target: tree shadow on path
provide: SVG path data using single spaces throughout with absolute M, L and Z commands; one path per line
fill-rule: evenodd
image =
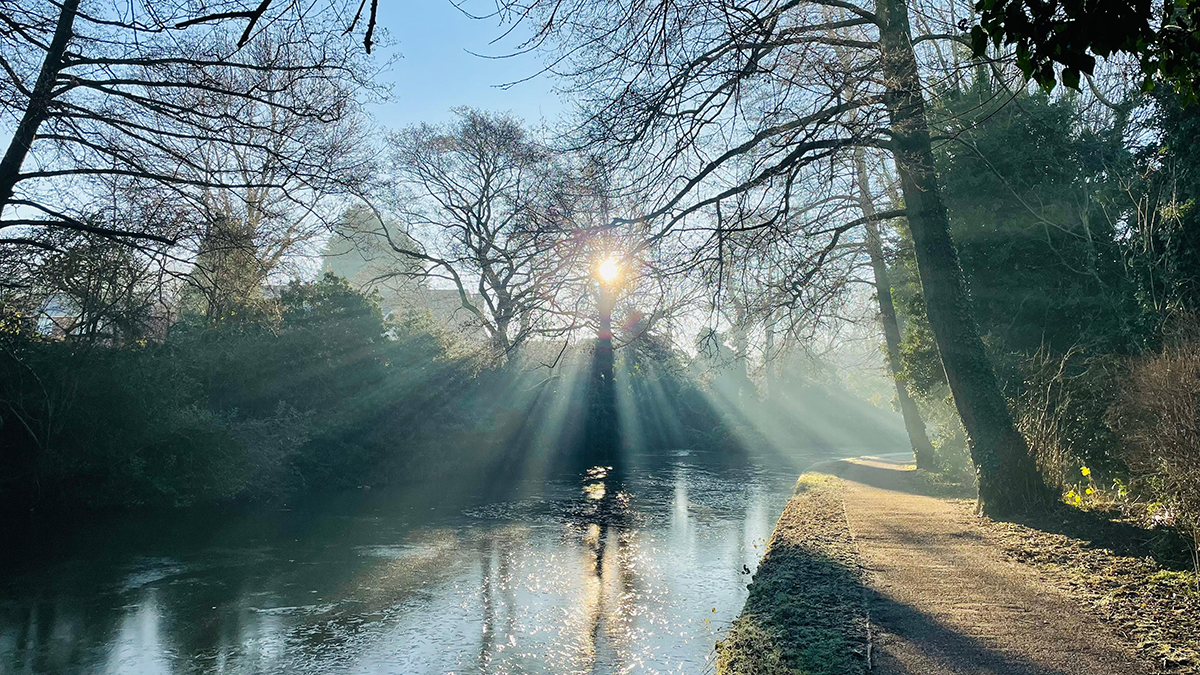
M 1066 671 L 1040 664 L 991 648 L 977 638 L 965 635 L 908 605 L 885 598 L 874 591 L 867 589 L 872 620 L 875 630 L 883 630 L 882 640 L 892 650 L 916 651 L 923 657 L 920 661 L 937 669 L 914 670 L 883 650 L 876 650 L 872 672 L 884 675 L 932 675 L 966 673 L 974 675 L 1067 675 Z
M 1063 505 L 1049 512 L 1031 513 L 1008 519 L 1010 522 L 1044 532 L 1061 535 L 1081 541 L 1083 548 L 1108 550 L 1119 556 L 1135 558 L 1150 558 L 1163 568 L 1176 571 L 1189 571 L 1194 568 L 1187 540 L 1176 531 L 1166 528 L 1145 528 L 1135 523 L 1120 519 L 1122 514 L 1105 511 L 1086 511 Z
M 1010 522 L 1044 532 L 1061 535 L 1080 541 L 1085 548 L 1110 550 L 1116 555 L 1137 558 L 1150 558 L 1164 568 L 1177 571 L 1191 570 L 1193 564 L 1187 540 L 1171 528 L 1147 528 L 1123 519 L 1120 513 L 1109 511 L 1085 511 L 1062 503 L 1044 511 L 1032 511 L 1006 519 Z M 943 485 L 931 485 L 922 481 L 916 472 L 902 469 L 909 462 L 899 456 L 883 456 L 834 461 L 818 465 L 813 469 L 842 477 L 853 467 L 855 482 L 885 490 L 937 498 L 974 498 L 973 490 L 965 489 L 958 493 L 947 493 Z
M 869 585 L 846 520 L 837 484 L 818 477 L 816 486 L 802 478 L 796 495 L 786 506 L 752 585 L 744 610 L 718 648 L 719 672 L 731 675 L 762 675 L 793 671 L 810 675 L 864 675 L 869 672 L 891 675 L 935 675 L 965 673 L 976 675 L 1067 675 L 1071 672 L 1033 662 L 1019 654 L 1000 651 L 978 637 L 968 635 L 909 605 L 884 596 Z M 905 661 L 929 666 L 917 672 L 890 654 L 912 652 L 918 656 Z M 824 472 L 835 462 L 818 466 Z

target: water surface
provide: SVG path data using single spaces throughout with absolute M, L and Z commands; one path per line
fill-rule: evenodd
M 600 468 L 452 494 L 443 486 L 353 492 L 291 509 L 277 508 L 220 517 L 186 514 L 155 521 L 133 518 L 72 534 L 70 543 L 5 572 L 0 585 L 0 673 L 393 673 L 409 675 L 456 673 L 711 673 L 714 645 L 743 605 L 750 577 L 802 462 L 739 461 L 678 450 L 641 470 L 620 472 Z

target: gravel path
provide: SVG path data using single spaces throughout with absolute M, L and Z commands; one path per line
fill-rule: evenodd
M 825 465 L 819 469 L 843 477 L 848 484 L 845 494 L 846 517 L 867 573 L 874 673 L 885 675 L 1143 675 L 1155 669 L 1140 661 L 1098 620 L 1084 613 L 1074 600 L 1041 580 L 1036 569 L 1007 560 L 1001 551 L 984 541 L 979 523 L 959 503 L 918 494 L 911 474 L 894 458 L 864 458 Z

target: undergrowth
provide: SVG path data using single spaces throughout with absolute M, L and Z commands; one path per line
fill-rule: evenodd
M 1200 672 L 1200 596 L 1186 541 L 1170 528 L 1146 529 L 1135 522 L 1119 518 L 1119 512 L 1088 511 L 1067 506 L 1023 524 L 987 521 L 986 531 L 995 544 L 1020 561 L 1036 566 L 1049 580 L 1078 600 L 1081 605 L 1113 626 L 1140 654 L 1156 661 L 1161 673 L 1194 675 Z

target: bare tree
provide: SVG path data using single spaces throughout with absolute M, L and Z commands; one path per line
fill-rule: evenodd
M 871 221 L 864 225 L 866 233 L 866 247 L 870 261 L 881 326 L 884 334 L 888 371 L 895 384 L 897 399 L 918 469 L 934 469 L 934 449 L 929 439 L 924 422 L 904 378 L 900 352 L 901 332 L 892 296 L 891 282 L 878 222 Z M 876 213 L 875 198 L 872 192 L 865 154 L 861 149 L 857 149 L 854 155 L 858 191 L 861 209 L 866 217 Z
M 167 309 L 163 292 L 170 278 L 169 261 L 160 252 L 134 248 L 96 234 L 63 230 L 53 234 L 56 251 L 47 253 L 39 262 L 35 279 L 22 290 L 41 306 L 40 316 L 51 334 L 69 337 L 77 343 L 115 345 L 128 345 L 162 336 L 155 332 L 162 327 L 163 312 Z
M 0 113 L 14 131 L 0 162 L 0 243 L 45 248 L 51 245 L 38 235 L 50 228 L 64 228 L 130 241 L 176 244 L 174 233 L 161 231 L 156 221 L 135 224 L 128 230 L 88 219 L 108 206 L 114 192 L 157 186 L 195 195 L 195 190 L 291 190 L 297 180 L 306 181 L 321 164 L 311 152 L 295 152 L 311 139 L 293 133 L 302 119 L 308 128 L 339 123 L 346 113 L 346 97 L 319 95 L 334 90 L 349 91 L 341 82 L 367 85 L 359 49 L 340 38 L 345 8 L 337 1 L 315 6 L 261 3 L 256 10 L 235 0 L 206 5 L 64 0 L 4 1 L 0 3 Z M 271 157 L 272 172 L 247 171 L 226 159 L 239 156 Z M 234 38 L 248 12 L 257 12 L 259 30 Z M 271 33 L 268 44 L 258 44 L 263 30 Z
M 564 296 L 565 286 L 580 283 L 588 273 L 585 255 L 587 235 L 573 220 L 577 207 L 570 198 L 570 173 L 559 164 L 553 153 L 531 139 L 518 120 L 508 116 L 460 108 L 453 122 L 439 126 L 421 124 L 393 135 L 395 181 L 399 191 L 396 210 L 403 233 L 388 230 L 387 220 L 377 220 L 394 251 L 423 264 L 419 274 L 456 289 L 462 309 L 487 332 L 494 354 L 502 356 L 534 335 L 560 335 L 576 327 L 579 319 L 567 306 L 581 291 Z
M 221 137 L 190 140 L 191 149 L 179 148 L 195 159 L 193 165 L 180 167 L 176 177 L 189 179 L 174 186 L 182 207 L 193 213 L 199 227 L 187 244 L 196 253 L 195 268 L 189 278 L 207 306 L 203 311 L 212 321 L 258 293 L 272 275 L 297 271 L 297 264 L 312 256 L 312 245 L 331 231 L 346 197 L 359 192 L 375 166 L 367 150 L 366 125 L 359 96 L 353 85 L 361 77 L 317 79 L 281 92 L 275 84 L 280 75 L 296 65 L 294 48 L 270 31 L 243 49 L 246 60 L 261 67 L 250 71 L 229 70 L 215 74 L 221 85 L 218 90 L 177 103 L 242 122 L 221 128 Z M 297 111 L 302 101 L 322 101 L 328 114 L 317 118 Z M 248 89 L 260 91 L 262 100 L 245 101 L 226 92 Z
M 990 514 L 1007 514 L 1047 501 L 1050 495 L 1021 436 L 1015 428 L 975 324 L 934 167 L 924 88 L 937 63 L 926 50 L 935 42 L 966 43 L 956 27 L 930 20 L 931 33 L 914 33 L 910 21 L 911 0 L 679 0 L 657 3 L 586 0 L 501 0 L 499 11 L 508 19 L 535 25 L 534 45 L 547 49 L 549 66 L 587 106 L 582 144 L 619 162 L 641 166 L 643 187 L 658 198 L 643 216 L 657 225 L 657 238 L 692 230 L 697 216 L 726 203 L 758 203 L 755 221 L 725 231 L 786 226 L 794 209 L 821 203 L 825 191 L 815 199 L 803 189 L 820 182 L 821 173 L 848 166 L 855 148 L 878 148 L 889 152 L 899 178 L 905 209 L 826 221 L 796 234 L 816 240 L 817 255 L 798 258 L 808 266 L 791 274 L 792 287 L 801 290 L 842 244 L 845 234 L 867 222 L 907 216 L 929 317 L 959 414 L 968 432 L 979 476 L 982 507 Z M 707 246 L 720 243 L 721 237 L 708 237 Z

